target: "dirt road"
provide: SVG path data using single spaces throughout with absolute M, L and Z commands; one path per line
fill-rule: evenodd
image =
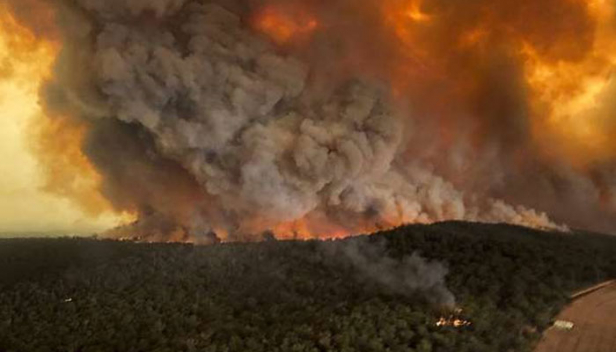
M 552 328 L 545 333 L 534 352 L 616 352 L 616 284 L 613 283 L 576 300 L 556 317 L 560 320 L 574 322 L 575 327 L 569 331 Z

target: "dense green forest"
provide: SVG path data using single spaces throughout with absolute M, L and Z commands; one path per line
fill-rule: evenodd
M 339 241 L 274 241 L 196 246 L 185 244 L 144 244 L 91 239 L 0 239 L 0 351 L 32 352 L 43 351 L 119 351 L 289 352 L 352 351 L 463 352 L 528 351 L 574 290 L 616 276 L 616 238 L 586 233 L 550 233 L 512 226 L 449 222 L 432 225 L 414 225 L 376 234 Z M 452 316 L 473 323 L 466 327 L 436 326 L 440 317 Z

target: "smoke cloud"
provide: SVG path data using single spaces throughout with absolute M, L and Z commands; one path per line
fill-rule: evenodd
M 408 223 L 459 220 L 513 223 L 532 227 L 565 229 L 561 223 L 607 231 L 616 230 L 615 172 L 616 148 L 612 145 L 614 106 L 605 98 L 614 88 L 608 76 L 614 59 L 604 53 L 614 46 L 607 38 L 613 21 L 609 5 L 590 0 L 508 1 L 349 1 L 310 1 L 58 0 L 45 2 L 55 8 L 54 38 L 62 42 L 53 77 L 40 93 L 50 118 L 75 120 L 84 128 L 81 149 L 101 177 L 100 191 L 116 210 L 138 213 L 139 222 L 113 232 L 118 236 L 131 235 L 154 239 L 253 240 L 269 229 L 279 237 L 335 237 Z M 33 21 L 16 1 L 15 14 L 27 25 Z M 598 95 L 585 98 L 597 83 Z M 574 102 L 565 113 L 563 102 Z
M 455 296 L 447 289 L 445 280 L 448 270 L 444 265 L 436 261 L 429 261 L 423 258 L 417 253 L 399 259 L 395 259 L 387 255 L 385 241 L 370 243 L 365 236 L 350 240 L 333 242 L 323 247 L 327 254 L 345 265 L 351 265 L 357 272 L 359 277 L 382 286 L 394 293 L 405 295 L 421 294 L 432 304 L 453 308 L 455 304 Z

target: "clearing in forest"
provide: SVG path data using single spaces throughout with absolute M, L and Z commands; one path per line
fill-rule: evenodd
M 561 312 L 556 319 L 575 323 L 572 330 L 560 329 L 553 327 L 547 331 L 534 352 L 611 352 L 616 351 L 616 283 L 612 284 L 579 298 Z

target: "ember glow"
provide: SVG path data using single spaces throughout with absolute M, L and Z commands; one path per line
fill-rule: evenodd
M 616 63 L 615 6 L 607 0 L 516 0 L 456 2 L 441 0 L 332 0 L 181 1 L 59 0 L 52 2 L 30 0 L 26 2 L 10 1 L 12 12 L 29 31 L 15 35 L 19 38 L 35 32 L 63 49 L 39 98 L 45 108 L 46 119 L 33 128 L 38 160 L 49 171 L 49 191 L 71 199 L 86 213 L 137 213 L 138 221 L 110 232 L 117 236 L 166 241 L 254 240 L 269 232 L 280 238 L 339 238 L 412 223 L 458 220 L 511 223 L 540 228 L 565 229 L 563 225 L 616 232 L 616 105 L 611 98 L 616 91 L 616 80 L 612 78 Z M 27 12 L 45 3 L 63 18 Z M 40 31 L 41 17 L 51 24 Z
M 302 37 L 308 37 L 317 29 L 318 25 L 317 20 L 307 14 L 297 10 L 290 13 L 286 13 L 283 8 L 267 7 L 256 16 L 255 23 L 255 27 L 260 31 L 267 35 L 279 45 L 285 44 L 292 40 L 296 40 Z
M 584 55 L 569 61 L 555 61 L 541 56 L 532 48 L 526 47 L 524 53 L 527 58 L 527 80 L 532 91 L 532 99 L 537 117 L 534 121 L 535 137 L 539 142 L 556 143 L 560 146 L 559 150 L 551 150 L 585 168 L 594 163 L 609 160 L 616 156 L 616 146 L 613 141 L 614 131 L 613 120 L 614 108 L 611 96 L 615 93 L 616 83 L 613 76 L 616 68 L 616 34 L 613 21 L 614 15 L 614 5 L 607 1 L 597 0 L 589 2 L 589 13 L 595 22 L 596 30 L 595 35 Z M 551 138 L 547 139 L 541 137 L 547 132 Z M 546 149 L 551 147 L 543 145 Z
M 473 324 L 469 321 L 464 320 L 455 318 L 449 318 L 441 317 L 437 322 L 435 325 L 438 327 L 453 327 L 458 328 L 470 326 Z
M 439 318 L 435 325 L 438 327 L 450 327 L 459 328 L 468 327 L 472 326 L 472 322 L 461 317 L 463 310 L 460 308 L 456 308 L 447 316 L 443 316 Z

